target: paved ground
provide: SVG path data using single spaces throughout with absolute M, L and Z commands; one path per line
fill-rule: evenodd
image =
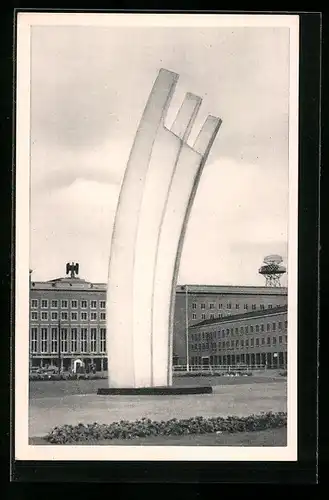
M 106 381 L 101 380 L 89 382 L 89 393 L 81 394 L 68 394 L 68 385 L 76 381 L 64 382 L 41 382 L 36 386 L 31 385 L 29 419 L 29 436 L 43 436 L 54 427 L 59 425 L 97 422 L 106 424 L 124 419 L 132 421 L 144 417 L 156 420 L 167 420 L 171 418 L 187 418 L 195 416 L 213 417 L 218 416 L 238 415 L 242 416 L 265 411 L 287 411 L 286 400 L 286 380 L 282 378 L 257 378 L 225 379 L 221 377 L 217 380 L 210 379 L 214 391 L 213 394 L 177 396 L 100 396 L 95 393 L 98 387 L 106 385 Z M 206 376 L 201 379 L 181 379 L 178 383 L 183 386 L 187 383 L 206 384 Z M 44 388 L 42 396 L 39 385 Z M 52 394 L 60 391 L 61 396 Z M 51 395 L 45 397 L 45 390 Z
M 90 441 L 83 443 L 77 443 L 77 445 L 98 445 L 147 446 L 251 446 L 255 447 L 262 446 L 287 446 L 287 428 L 279 428 L 277 429 L 269 429 L 264 431 L 248 432 L 213 434 L 178 436 L 154 437 L 137 438 L 129 440 L 118 439 L 108 440 Z M 40 437 L 30 438 L 30 445 L 50 445 L 47 441 Z

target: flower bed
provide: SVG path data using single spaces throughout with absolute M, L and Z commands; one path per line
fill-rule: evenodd
M 245 417 L 230 416 L 225 418 L 221 417 L 205 418 L 200 416 L 181 420 L 174 418 L 168 421 L 155 421 L 145 418 L 131 422 L 123 420 L 119 422 L 115 422 L 109 425 L 96 423 L 90 424 L 66 425 L 52 429 L 49 434 L 45 437 L 46 441 L 53 444 L 60 444 L 82 442 L 109 439 L 130 439 L 149 436 L 175 436 L 191 434 L 203 434 L 227 432 L 229 433 L 255 431 L 263 430 L 271 428 L 287 427 L 287 414 L 284 412 L 273 413 L 269 412 Z

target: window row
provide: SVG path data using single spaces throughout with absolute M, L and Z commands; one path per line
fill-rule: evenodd
M 190 337 L 192 341 L 197 341 L 211 339 L 216 339 L 237 335 L 260 333 L 274 331 L 281 331 L 288 328 L 287 320 L 283 322 L 282 321 L 274 322 L 264 324 L 249 325 L 238 327 L 232 328 L 228 328 L 216 331 L 210 332 L 204 332 L 192 333 Z
M 59 346 L 61 354 L 70 352 L 75 353 L 95 353 L 97 352 L 106 353 L 106 328 L 100 328 L 98 333 L 97 328 L 91 328 L 89 333 L 87 328 L 77 329 L 79 328 L 70 328 L 72 329 L 62 328 L 60 331 L 60 347 L 58 343 L 59 337 L 58 328 L 41 328 L 40 333 L 40 353 L 46 353 L 59 354 Z M 31 330 L 30 345 L 31 353 L 38 353 L 38 328 L 32 328 Z
M 85 299 L 79 301 L 75 299 L 71 300 L 71 301 L 64 299 L 59 300 L 55 299 L 50 300 L 46 299 L 41 299 L 40 304 L 42 309 L 48 309 L 50 306 L 53 310 L 59 307 L 59 306 L 64 309 L 68 309 L 70 303 L 71 309 L 77 309 L 80 301 L 80 307 L 83 309 L 87 309 L 89 304 L 91 309 L 98 309 L 96 308 L 105 309 L 106 307 L 106 300 L 83 300 Z M 39 304 L 39 299 L 31 299 L 31 308 L 34 309 L 38 308 Z
M 253 338 L 243 340 L 235 339 L 237 340 L 226 341 L 198 343 L 193 343 L 190 347 L 192 351 L 199 351 L 218 350 L 243 348 L 248 347 L 271 346 L 276 346 L 278 342 L 278 344 L 287 344 L 287 336 L 272 337 Z
M 98 312 L 90 312 L 89 314 L 86 312 L 80 312 L 80 316 L 78 312 L 71 311 L 70 316 L 67 311 L 61 311 L 60 316 L 57 311 L 51 311 L 49 314 L 48 311 L 41 311 L 40 316 L 41 321 L 49 321 L 47 320 L 56 321 L 60 320 L 65 321 L 69 321 L 69 317 L 71 321 L 79 321 L 79 316 L 81 321 L 88 321 L 89 318 L 91 322 L 92 321 L 98 321 Z M 38 321 L 39 317 L 38 311 L 31 311 L 31 321 Z M 106 321 L 106 312 L 99 312 L 99 321 Z
M 251 304 L 250 308 L 250 304 L 246 303 L 242 305 L 244 310 L 249 310 L 249 307 L 252 311 L 257 309 L 257 304 Z M 241 304 L 237 303 L 234 305 L 229 302 L 226 304 L 226 309 L 240 309 Z M 209 303 L 207 304 L 208 308 L 213 310 L 217 307 L 215 303 Z M 207 309 L 206 308 L 206 303 L 200 303 L 200 308 L 203 310 Z M 218 309 L 222 309 L 225 308 L 222 303 L 218 303 L 217 306 Z M 198 303 L 192 303 L 192 309 L 196 310 L 197 308 Z M 260 303 L 259 307 L 262 311 L 263 310 L 265 309 L 265 305 Z M 268 303 L 267 308 L 269 309 L 273 309 L 273 305 Z

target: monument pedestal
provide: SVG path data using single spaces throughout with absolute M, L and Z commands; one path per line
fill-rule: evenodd
M 174 386 L 159 386 L 157 387 L 149 387 L 127 388 L 99 388 L 97 394 L 100 395 L 134 395 L 138 396 L 143 395 L 179 395 L 212 394 L 212 386 Z

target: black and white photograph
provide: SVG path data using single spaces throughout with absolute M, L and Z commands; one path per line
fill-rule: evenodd
M 225 15 L 77 13 L 22 13 L 17 15 L 16 180 L 15 459 L 32 460 L 297 460 L 297 248 L 298 198 L 298 102 L 299 24 L 298 15 Z

